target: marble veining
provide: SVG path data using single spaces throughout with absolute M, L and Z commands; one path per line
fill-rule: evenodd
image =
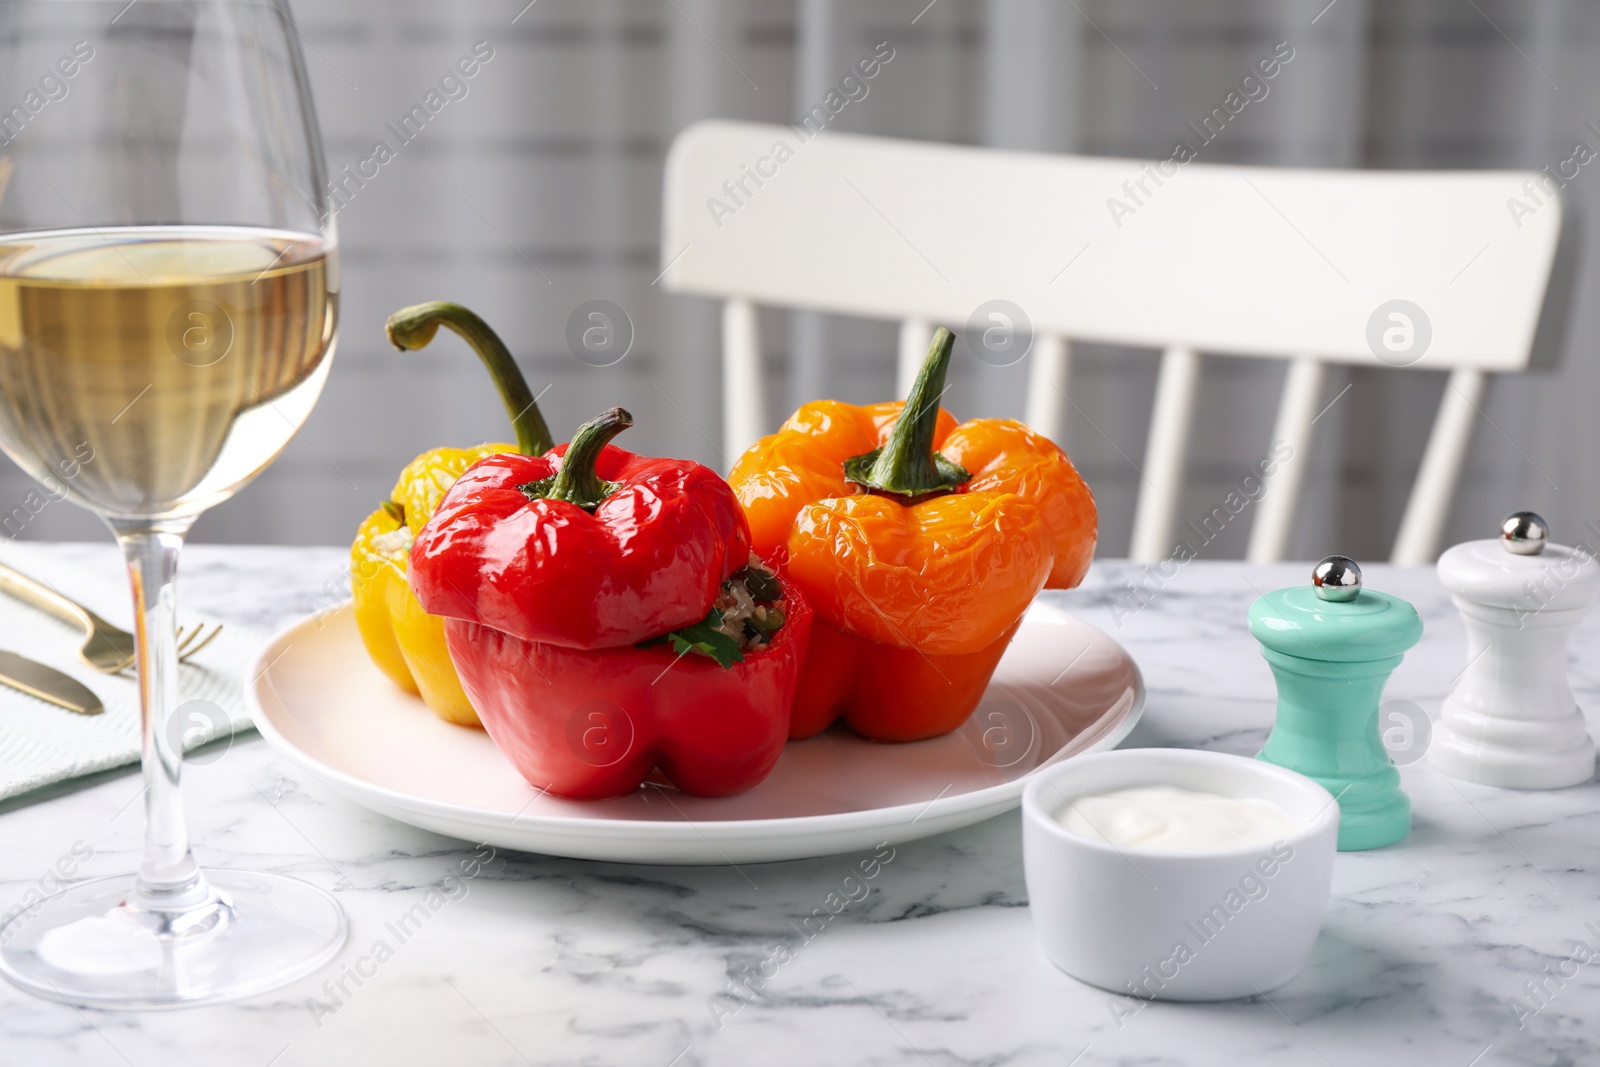
M 119 1014 L 46 1005 L 0 985 L 0 1063 L 156 1065 L 579 1064 L 678 1067 L 700 1064 L 1022 1065 L 1307 1064 L 1580 1064 L 1600 1062 L 1600 785 L 1528 794 L 1451 781 L 1419 762 L 1401 770 L 1416 813 L 1411 838 L 1394 848 L 1339 856 L 1331 908 L 1307 971 L 1270 997 L 1217 1005 L 1129 1004 L 1055 972 L 1032 939 L 1016 813 L 931 839 L 880 851 L 735 869 L 626 866 L 507 853 L 405 827 L 332 796 L 248 732 L 185 774 L 192 830 L 202 863 L 292 872 L 336 891 L 352 918 L 352 939 L 335 963 L 293 987 L 239 1004 L 171 1014 Z M 1149 683 L 1148 710 L 1125 746 L 1174 745 L 1250 754 L 1272 724 L 1273 681 L 1245 627 L 1245 608 L 1258 593 L 1307 578 L 1308 567 L 1193 562 L 1167 576 L 1111 560 L 1060 602 L 1126 644 Z M 139 848 L 138 778 L 130 769 L 0 804 L 0 910 L 12 907 L 71 855 L 76 878 L 131 870 Z M 342 597 L 343 551 L 195 546 L 184 562 L 184 604 L 266 632 Z M 1427 629 L 1385 693 L 1435 713 L 1465 659 L 1462 628 L 1431 570 L 1368 567 L 1369 584 L 1415 602 Z M 1574 642 L 1573 684 L 1594 730 L 1600 723 L 1600 617 L 1586 619 Z M 58 545 L 59 556 L 121 582 L 121 566 L 109 546 Z

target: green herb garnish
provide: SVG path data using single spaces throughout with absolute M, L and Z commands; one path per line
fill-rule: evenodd
M 735 663 L 742 662 L 744 657 L 738 641 L 717 629 L 722 621 L 722 612 L 714 607 L 703 620 L 671 632 L 665 635 L 680 656 L 693 651 L 714 659 L 723 669 L 728 669 Z
M 724 620 L 723 611 L 713 607 L 702 620 L 642 643 L 637 647 L 648 647 L 668 640 L 679 657 L 692 652 L 709 657 L 725 669 L 744 660 L 741 642 L 720 629 Z M 734 582 L 742 582 L 755 601 L 774 601 L 782 599 L 782 586 L 776 577 L 754 567 L 747 567 L 736 572 L 723 582 L 723 589 L 729 589 Z M 765 620 L 753 617 L 744 620 L 743 632 L 752 639 L 769 638 L 780 629 L 785 621 L 783 613 L 775 607 L 768 607 Z

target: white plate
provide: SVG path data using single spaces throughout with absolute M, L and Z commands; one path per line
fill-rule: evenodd
M 1029 774 L 1075 754 L 1111 748 L 1131 730 L 1144 706 L 1144 687 L 1137 666 L 1114 640 L 1052 605 L 1036 601 L 1003 658 L 979 708 L 962 728 L 944 737 L 908 744 L 875 744 L 837 727 L 818 737 L 788 744 L 771 776 L 747 793 L 725 798 L 696 798 L 653 783 L 626 797 L 603 801 L 570 801 L 541 795 L 524 782 L 483 731 L 448 725 L 382 675 L 364 654 L 350 605 L 292 624 L 271 640 L 252 669 L 246 698 L 259 731 L 293 761 L 355 802 L 405 823 L 465 840 L 530 852 L 601 860 L 670 864 L 746 863 L 814 857 L 921 838 L 982 821 L 1016 807 Z

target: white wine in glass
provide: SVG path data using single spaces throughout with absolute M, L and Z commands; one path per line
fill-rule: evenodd
M 0 236 L 0 420 L 0 444 L 37 478 L 61 481 L 62 465 L 73 465 L 76 498 L 102 515 L 139 521 L 195 514 L 229 496 L 274 457 L 296 431 L 317 397 L 328 369 L 336 312 L 328 250 L 320 239 L 263 230 L 211 227 L 164 227 L 46 232 Z
M 239 0 L 0 1 L 0 100 L 24 101 L 11 125 L 0 115 L 0 447 L 25 470 L 106 519 L 127 558 L 137 620 L 146 832 L 140 871 L 76 884 L 0 929 L 0 973 L 20 987 L 50 999 L 109 1008 L 158 1008 L 217 1002 L 257 993 L 303 976 L 331 959 L 347 936 L 343 911 L 325 891 L 282 875 L 198 868 L 189 846 L 179 785 L 182 759 L 167 725 L 178 703 L 174 582 L 181 540 L 199 513 L 233 494 L 273 460 L 308 417 L 331 367 L 338 313 L 337 243 L 326 206 L 324 165 L 295 29 L 282 3 Z M 27 95 L 41 77 L 53 91 Z

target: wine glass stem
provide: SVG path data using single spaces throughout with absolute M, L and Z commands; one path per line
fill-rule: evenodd
M 154 911 L 176 911 L 202 902 L 209 893 L 190 850 L 180 786 L 182 765 L 181 732 L 172 729 L 178 702 L 178 660 L 176 644 L 176 575 L 178 559 L 188 524 L 127 526 L 112 523 L 130 573 L 134 602 L 142 732 L 141 745 L 146 822 L 143 858 L 138 877 L 136 903 Z

